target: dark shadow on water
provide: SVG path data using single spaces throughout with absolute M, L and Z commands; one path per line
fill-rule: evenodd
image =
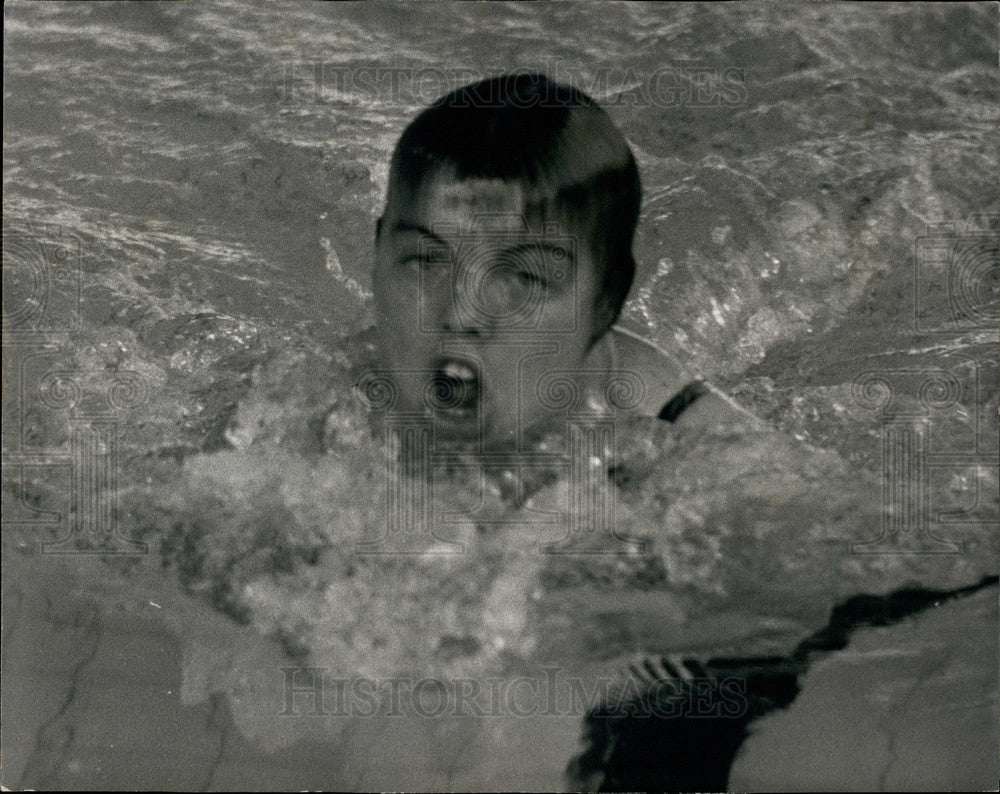
M 685 659 L 685 667 L 696 672 L 690 682 L 674 678 L 652 688 L 640 698 L 601 707 L 587 715 L 585 727 L 587 750 L 570 763 L 567 772 L 571 787 L 582 790 L 725 791 L 732 764 L 753 720 L 775 710 L 789 707 L 799 693 L 799 679 L 821 655 L 843 649 L 856 628 L 887 626 L 947 600 L 970 594 L 998 583 L 998 576 L 989 576 L 974 585 L 954 590 L 903 589 L 884 596 L 856 595 L 834 609 L 828 625 L 802 641 L 788 657 L 713 658 L 703 663 Z M 739 683 L 736 689 L 727 690 L 717 682 Z M 700 682 L 713 684 L 693 692 Z M 678 711 L 678 704 L 685 705 L 677 716 L 668 716 Z

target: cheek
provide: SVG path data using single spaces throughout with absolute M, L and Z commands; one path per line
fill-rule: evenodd
M 415 332 L 418 322 L 415 302 L 403 299 L 401 286 L 396 279 L 386 277 L 384 269 L 376 267 L 373 277 L 373 298 L 376 312 L 377 334 L 381 342 L 383 356 L 389 361 L 398 362 L 412 355 L 412 350 L 418 346 L 418 340 Z
M 378 254 L 372 276 L 373 286 L 373 293 L 377 302 L 386 302 L 397 290 L 394 282 L 398 280 L 395 277 L 394 269 L 386 259 L 387 255 L 383 253 Z
M 386 305 L 391 291 L 391 287 L 389 283 L 385 266 L 381 262 L 377 260 L 372 273 L 372 289 L 374 302 L 376 310 L 381 313 Z
M 585 352 L 592 334 L 594 323 L 593 298 L 591 290 L 580 290 L 570 293 L 565 293 L 546 301 L 539 325 L 539 332 L 557 342 L 565 354 L 578 356 Z
M 411 285 L 390 267 L 384 264 L 376 265 L 373 275 L 373 296 L 376 309 L 380 316 L 380 320 L 391 326 L 400 324 L 407 315 L 408 311 L 416 309 L 415 298 Z
M 578 316 L 579 320 L 577 334 L 585 339 L 588 350 L 593 340 L 593 335 L 599 322 L 597 314 L 597 307 L 598 285 L 595 277 L 591 275 L 581 287 L 578 296 Z

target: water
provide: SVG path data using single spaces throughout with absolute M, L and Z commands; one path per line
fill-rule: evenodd
M 847 596 L 903 586 L 958 587 L 996 570 L 997 347 L 996 340 L 996 13 L 987 5 L 884 7 L 860 16 L 853 7 L 817 5 L 782 13 L 763 7 L 602 4 L 600 13 L 567 5 L 288 5 L 283 8 L 151 4 L 14 4 L 6 7 L 5 317 L 7 383 L 24 382 L 27 399 L 4 407 L 5 452 L 45 463 L 6 476 L 4 564 L 18 598 L 41 587 L 60 614 L 121 615 L 170 627 L 178 715 L 205 705 L 229 711 L 247 750 L 329 745 L 352 771 L 335 773 L 307 753 L 320 785 L 392 783 L 371 771 L 395 753 L 391 735 L 364 752 L 343 742 L 331 720 L 280 719 L 284 665 L 301 662 L 368 679 L 509 676 L 550 664 L 590 682 L 630 652 L 787 653 Z M 635 250 L 640 272 L 622 320 L 724 387 L 781 432 L 692 438 L 638 421 L 618 439 L 617 538 L 583 539 L 607 555 L 539 556 L 536 536 L 496 497 L 491 542 L 475 543 L 475 488 L 460 479 L 437 490 L 435 509 L 456 515 L 444 540 L 467 543 L 465 555 L 355 559 L 355 543 L 379 529 L 370 509 L 385 491 L 385 461 L 348 386 L 365 346 L 355 336 L 370 323 L 371 243 L 395 138 L 420 106 L 463 81 L 514 69 L 538 69 L 591 91 L 622 128 L 639 160 L 645 198 Z M 36 555 L 39 540 L 64 531 L 36 511 L 69 512 L 70 475 L 51 465 L 72 450 L 76 419 L 97 409 L 116 372 L 136 389 L 113 405 L 121 526 L 149 545 L 150 554 L 102 563 Z M 927 476 L 933 510 L 903 554 L 852 555 L 850 544 L 879 538 L 886 495 L 882 440 L 896 420 L 909 427 L 928 422 L 927 451 L 945 455 Z M 86 752 L 57 737 L 115 721 L 64 705 L 35 749 L 13 767 L 21 785 L 100 779 Z M 465 746 L 440 725 L 437 743 L 404 757 L 427 784 L 479 785 L 501 774 L 483 759 L 432 763 Z M 486 731 L 473 746 L 514 740 L 573 753 L 580 722 L 569 719 L 558 740 L 524 720 Z M 50 371 L 74 377 L 83 390 L 78 404 L 33 398 Z M 929 520 L 946 542 L 966 541 L 962 554 L 913 554 L 942 544 L 926 533 Z M 536 507 L 566 509 L 567 493 L 559 484 L 539 491 Z M 24 606 L 42 637 L 52 618 Z M 933 250 L 969 252 L 942 266 Z M 208 759 L 212 775 L 188 785 L 225 785 Z M 142 690 L 123 686 L 116 696 L 134 704 Z M 169 748 L 191 728 L 165 729 Z M 428 538 L 422 552 L 441 552 L 441 538 Z

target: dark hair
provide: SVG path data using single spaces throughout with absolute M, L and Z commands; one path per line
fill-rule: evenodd
M 574 87 L 557 84 L 541 74 L 510 74 L 489 79 L 457 89 L 439 99 L 413 119 L 400 138 L 392 157 L 388 193 L 412 199 L 423 182 L 444 167 L 450 167 L 456 179 L 485 178 L 520 182 L 527 189 L 526 212 L 557 215 L 585 233 L 598 268 L 597 325 L 592 342 L 604 334 L 618 316 L 634 278 L 635 266 L 631 248 L 641 200 L 640 180 L 633 155 L 620 131 L 594 100 Z

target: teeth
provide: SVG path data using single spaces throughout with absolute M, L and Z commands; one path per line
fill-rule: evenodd
M 475 371 L 467 365 L 454 361 L 448 361 L 442 366 L 441 371 L 446 377 L 461 381 L 472 381 L 477 379 Z

